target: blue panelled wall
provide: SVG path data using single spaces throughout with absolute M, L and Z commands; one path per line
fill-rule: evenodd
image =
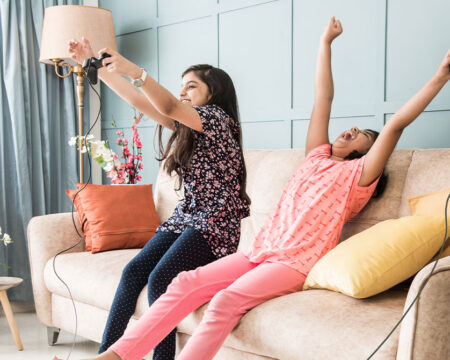
M 126 57 L 138 64 L 174 94 L 178 95 L 183 70 L 192 64 L 209 63 L 227 71 L 235 83 L 239 101 L 245 148 L 275 149 L 304 147 L 307 127 L 313 103 L 315 63 L 319 38 L 330 17 L 334 15 L 343 22 L 344 34 L 333 43 L 333 72 L 335 83 L 335 94 L 330 125 L 330 140 L 351 126 L 379 130 L 392 114 L 432 76 L 450 46 L 450 23 L 448 19 L 450 4 L 449 0 L 322 0 L 318 1 L 288 0 L 261 1 L 252 0 L 102 0 L 99 5 L 113 12 L 119 51 Z M 426 110 L 404 133 L 399 143 L 398 148 L 427 148 L 450 147 L 450 88 L 448 84 Z M 111 126 L 111 119 L 129 135 L 131 131 L 133 109 L 103 85 L 103 103 L 102 126 L 103 137 L 114 143 L 116 138 L 115 131 Z M 158 169 L 153 142 L 155 123 L 146 118 L 139 127 L 144 146 L 143 183 L 154 183 Z

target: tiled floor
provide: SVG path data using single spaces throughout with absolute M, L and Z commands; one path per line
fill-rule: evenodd
M 78 337 L 72 354 L 68 357 L 72 346 L 73 334 L 61 331 L 57 343 L 53 346 L 47 345 L 47 332 L 46 327 L 39 322 L 35 313 L 15 313 L 14 315 L 19 331 L 24 348 L 21 352 L 17 350 L 5 316 L 0 316 L 0 360 L 51 360 L 55 355 L 64 360 L 78 360 L 96 356 L 99 344 L 82 338 Z

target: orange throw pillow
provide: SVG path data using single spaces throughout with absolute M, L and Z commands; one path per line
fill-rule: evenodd
M 85 237 L 86 249 L 94 253 L 108 250 L 126 248 L 142 248 L 155 233 L 160 223 L 153 200 L 152 191 L 152 185 L 95 185 L 89 184 L 77 196 L 75 204 Z M 83 186 L 77 183 L 77 188 Z M 72 190 L 72 197 L 76 191 Z M 70 190 L 66 190 L 69 196 Z

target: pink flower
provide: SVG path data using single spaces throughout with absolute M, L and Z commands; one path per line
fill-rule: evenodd
M 107 172 L 107 175 L 114 184 L 132 183 L 136 183 L 143 179 L 139 174 L 138 176 L 139 171 L 143 169 L 142 159 L 142 143 L 139 138 L 138 126 L 143 116 L 142 112 L 137 116 L 132 117 L 135 123 L 131 125 L 132 133 L 132 145 L 130 150 L 129 141 L 125 137 L 124 131 L 116 129 L 116 133 L 118 136 L 117 145 L 121 146 L 121 155 L 123 162 L 120 161 L 117 155 L 113 155 L 114 164 L 111 171 Z M 115 123 L 113 122 L 113 126 L 115 127 Z

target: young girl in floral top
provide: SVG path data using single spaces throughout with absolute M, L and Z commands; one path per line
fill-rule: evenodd
M 178 360 L 199 360 L 212 359 L 229 333 L 244 314 L 253 307 L 275 297 L 301 290 L 307 274 L 320 257 L 336 245 L 344 222 L 351 218 L 363 208 L 373 194 L 388 159 L 395 147 L 403 130 L 420 114 L 450 78 L 450 50 L 435 74 L 424 87 L 405 104 L 386 124 L 379 135 L 370 130 L 360 130 L 355 127 L 344 132 L 330 146 L 328 138 L 328 127 L 333 91 L 333 82 L 331 72 L 331 42 L 342 33 L 341 23 L 332 17 L 321 39 L 317 65 L 315 102 L 307 135 L 306 156 L 287 184 L 277 206 L 262 228 L 249 251 L 230 255 L 205 266 L 179 274 L 169 286 L 167 292 L 156 301 L 131 329 L 103 354 L 95 358 L 99 360 L 139 360 L 159 343 L 178 323 L 192 311 L 210 300 L 209 305 L 200 324 L 179 355 Z
M 240 234 L 240 220 L 249 215 L 249 199 L 245 191 L 246 171 L 243 159 L 241 134 L 235 89 L 232 80 L 224 71 L 209 65 L 198 65 L 188 68 L 182 75 L 182 88 L 177 99 L 143 70 L 111 49 L 104 49 L 112 56 L 103 60 L 104 67 L 99 70 L 99 78 L 125 100 L 159 124 L 159 142 L 165 169 L 169 174 L 176 172 L 183 187 L 185 197 L 177 206 L 172 216 L 159 227 L 155 235 L 137 255 L 125 267 L 111 307 L 99 352 L 103 352 L 122 336 L 135 309 L 137 298 L 147 283 L 149 306 L 162 294 L 175 276 L 180 272 L 194 269 L 236 252 Z M 173 359 L 175 355 L 176 330 L 171 329 L 160 344 L 155 348 L 154 359 Z M 70 54 L 79 64 L 93 55 L 89 42 L 84 38 L 81 43 L 73 40 L 68 43 Z M 166 147 L 161 146 L 162 126 L 174 130 Z M 132 84 L 121 75 L 135 80 Z

